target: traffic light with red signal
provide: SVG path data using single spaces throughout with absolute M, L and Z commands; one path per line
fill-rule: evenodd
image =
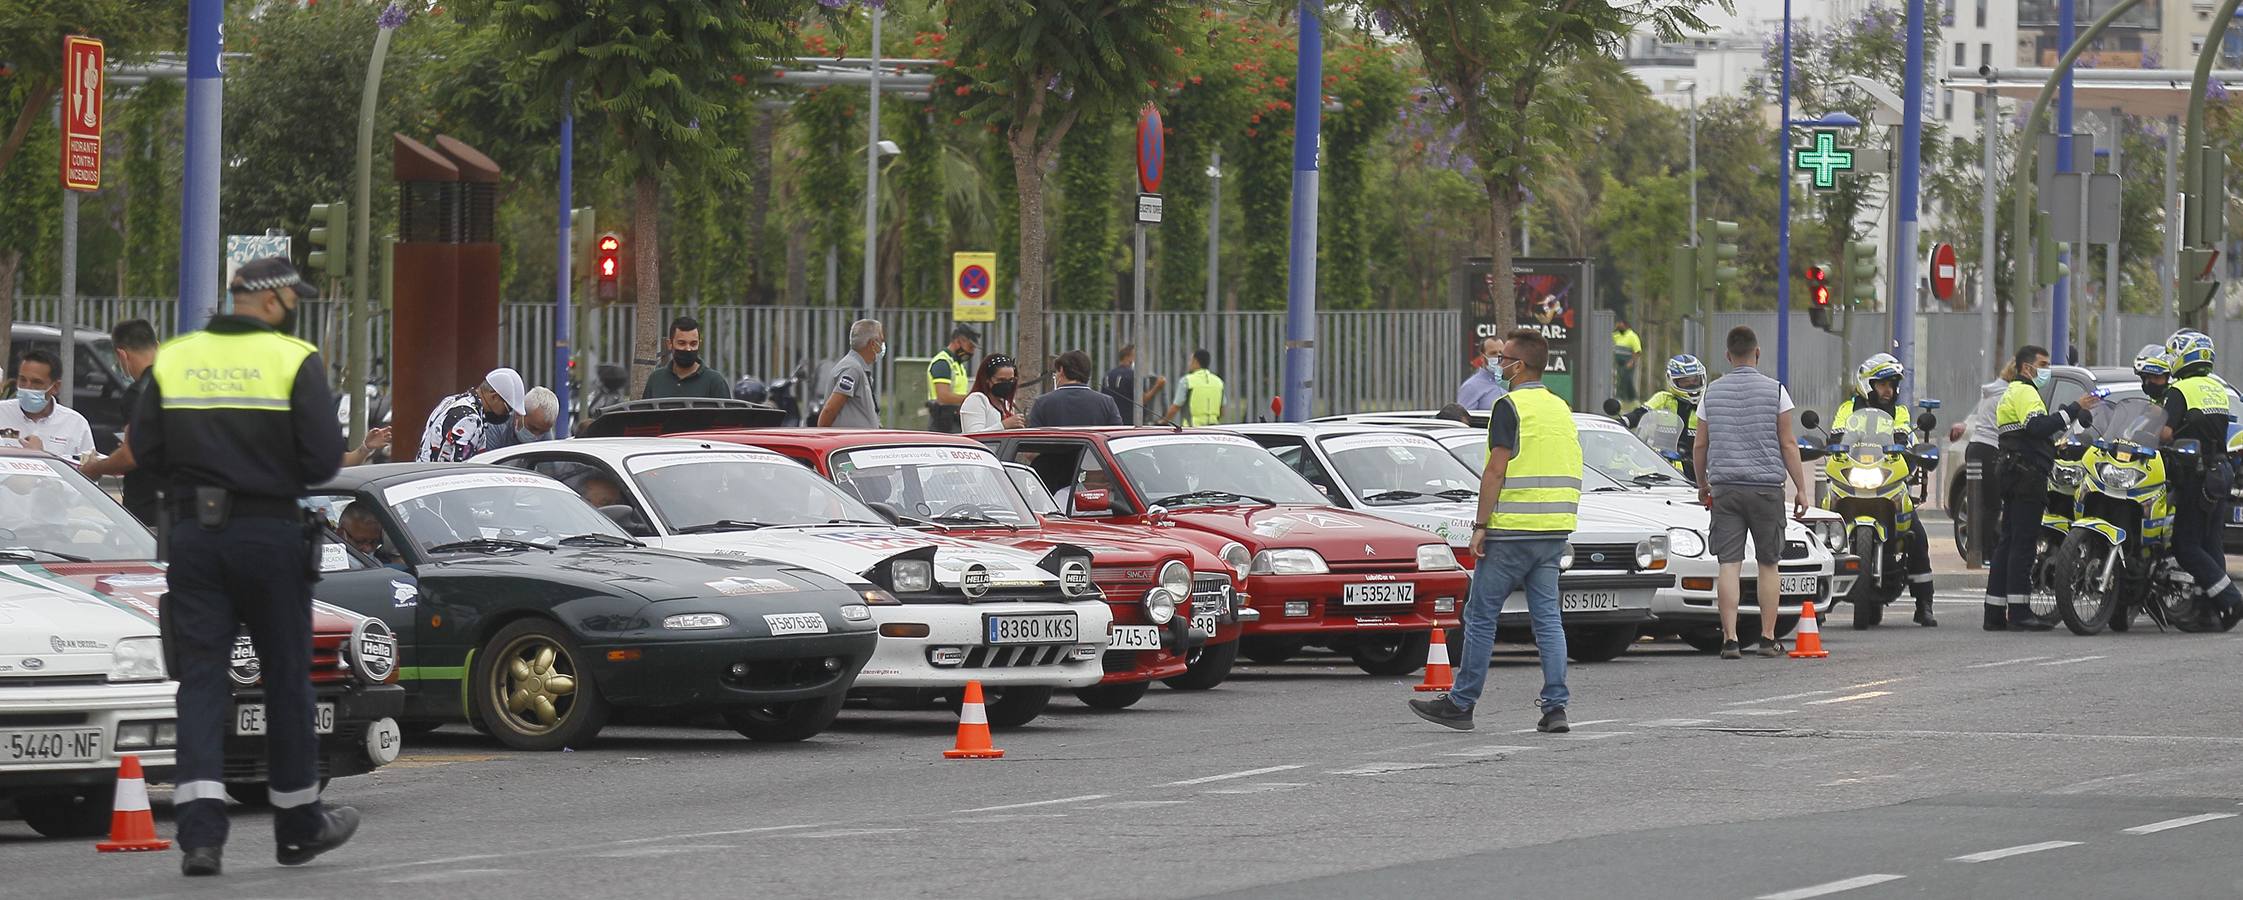
M 602 233 L 595 242 L 594 266 L 598 298 L 602 301 L 613 301 L 619 298 L 620 260 L 621 239 L 613 233 Z
M 1827 267 L 1820 265 L 1810 265 L 1805 270 L 1804 275 L 1808 285 L 1811 299 L 1810 320 L 1815 327 L 1828 331 L 1832 329 L 1833 323 L 1830 289 L 1828 282 L 1829 273 Z

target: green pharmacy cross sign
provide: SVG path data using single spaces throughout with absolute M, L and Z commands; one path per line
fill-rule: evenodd
M 1855 151 L 1837 148 L 1837 134 L 1833 131 L 1819 130 L 1814 133 L 1812 148 L 1795 148 L 1793 153 L 1795 169 L 1813 173 L 1813 187 L 1819 190 L 1835 189 L 1838 173 L 1851 173 L 1855 167 Z

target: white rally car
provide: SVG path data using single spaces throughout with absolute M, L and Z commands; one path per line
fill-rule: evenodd
M 823 571 L 849 582 L 863 583 L 881 638 L 851 695 L 910 705 L 957 697 L 967 681 L 980 681 L 991 693 L 987 709 L 991 725 L 1021 726 L 1040 714 L 1056 690 L 1088 687 L 1100 682 L 1112 613 L 1091 579 L 1089 551 L 1062 546 L 1044 555 L 895 526 L 818 474 L 778 453 L 729 443 L 665 438 L 589 438 L 521 445 L 477 457 L 477 461 L 537 471 L 559 479 L 584 495 L 633 535 L 663 548 L 768 559 Z
M 1256 441 L 1323 491 L 1333 504 L 1406 524 L 1442 536 L 1468 570 L 1474 563 L 1468 543 L 1476 511 L 1479 471 L 1466 466 L 1429 434 L 1413 427 L 1348 423 L 1267 423 L 1222 427 Z M 1577 661 L 1594 662 L 1616 658 L 1637 640 L 1639 627 L 1651 623 L 1654 595 L 1674 582 L 1667 574 L 1666 528 L 1584 494 L 1569 564 L 1561 578 L 1561 609 L 1568 633 L 1568 655 Z M 1513 591 L 1498 618 L 1499 635 L 1508 640 L 1531 640 L 1524 591 Z

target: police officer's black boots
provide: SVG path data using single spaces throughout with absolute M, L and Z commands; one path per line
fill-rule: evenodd
M 222 847 L 202 847 L 185 849 L 181 864 L 181 872 L 183 876 L 215 876 L 222 873 Z
M 1917 625 L 1925 627 L 1937 627 L 1938 624 L 1934 616 L 1933 603 L 1934 585 L 1928 581 L 1911 584 L 1911 591 L 1914 596 L 1916 609 L 1913 620 Z
M 1983 604 L 1984 615 L 1983 630 L 1992 632 L 2007 631 L 2007 614 L 2005 605 L 1991 603 Z
M 276 860 L 282 866 L 298 866 L 308 863 L 321 854 L 339 847 L 348 842 L 359 826 L 360 816 L 356 809 L 348 806 L 337 806 L 322 811 L 322 831 L 315 840 L 294 844 L 284 844 L 276 847 Z
M 2020 603 L 2011 603 L 2008 607 L 2008 631 L 2050 631 L 2053 627 L 2052 623 L 2034 614 L 2028 604 Z

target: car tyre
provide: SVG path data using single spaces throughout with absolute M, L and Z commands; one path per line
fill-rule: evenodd
M 113 788 L 86 788 L 69 792 L 20 797 L 15 800 L 18 812 L 33 830 L 48 838 L 77 838 L 98 837 L 106 834 L 111 824 L 112 812 L 108 799 L 113 793 Z
M 1108 710 L 1121 710 L 1134 705 L 1145 696 L 1152 684 L 1148 680 L 1139 682 L 1104 684 L 1074 690 L 1076 695 L 1085 705 L 1095 709 Z
M 831 726 L 841 712 L 847 692 L 837 691 L 826 696 L 782 703 L 730 708 L 722 712 L 726 725 L 748 739 L 760 742 L 797 742 L 813 737 Z
M 997 728 L 1011 728 L 1023 726 L 1038 718 L 1049 704 L 1056 691 L 1055 687 L 1045 686 L 1032 687 L 1012 686 L 993 690 L 994 696 L 986 701 L 985 708 L 989 724 Z
M 1278 637 L 1242 637 L 1239 641 L 1241 648 L 1240 652 L 1249 660 L 1259 664 L 1272 665 L 1284 662 L 1298 655 L 1306 645 L 1305 639 Z
M 1362 636 L 1355 639 L 1349 650 L 1350 656 L 1357 666 L 1367 673 L 1382 676 L 1396 676 L 1407 675 L 1422 669 L 1428 657 L 1430 645 L 1430 630 L 1410 633 Z
M 1193 650 L 1187 658 L 1188 669 L 1186 673 L 1165 679 L 1162 683 L 1175 690 L 1199 691 L 1211 689 L 1224 682 L 1236 664 L 1244 640 L 1235 640 L 1217 644 L 1209 644 Z
M 606 723 L 612 710 L 584 665 L 585 653 L 558 623 L 542 618 L 525 618 L 506 625 L 482 647 L 471 675 L 470 694 L 474 717 L 488 727 L 491 735 L 512 749 L 544 752 L 589 745 Z
M 1607 662 L 1624 654 L 1638 639 L 1637 626 L 1629 624 L 1566 629 L 1568 657 L 1574 662 L 1585 663 Z

